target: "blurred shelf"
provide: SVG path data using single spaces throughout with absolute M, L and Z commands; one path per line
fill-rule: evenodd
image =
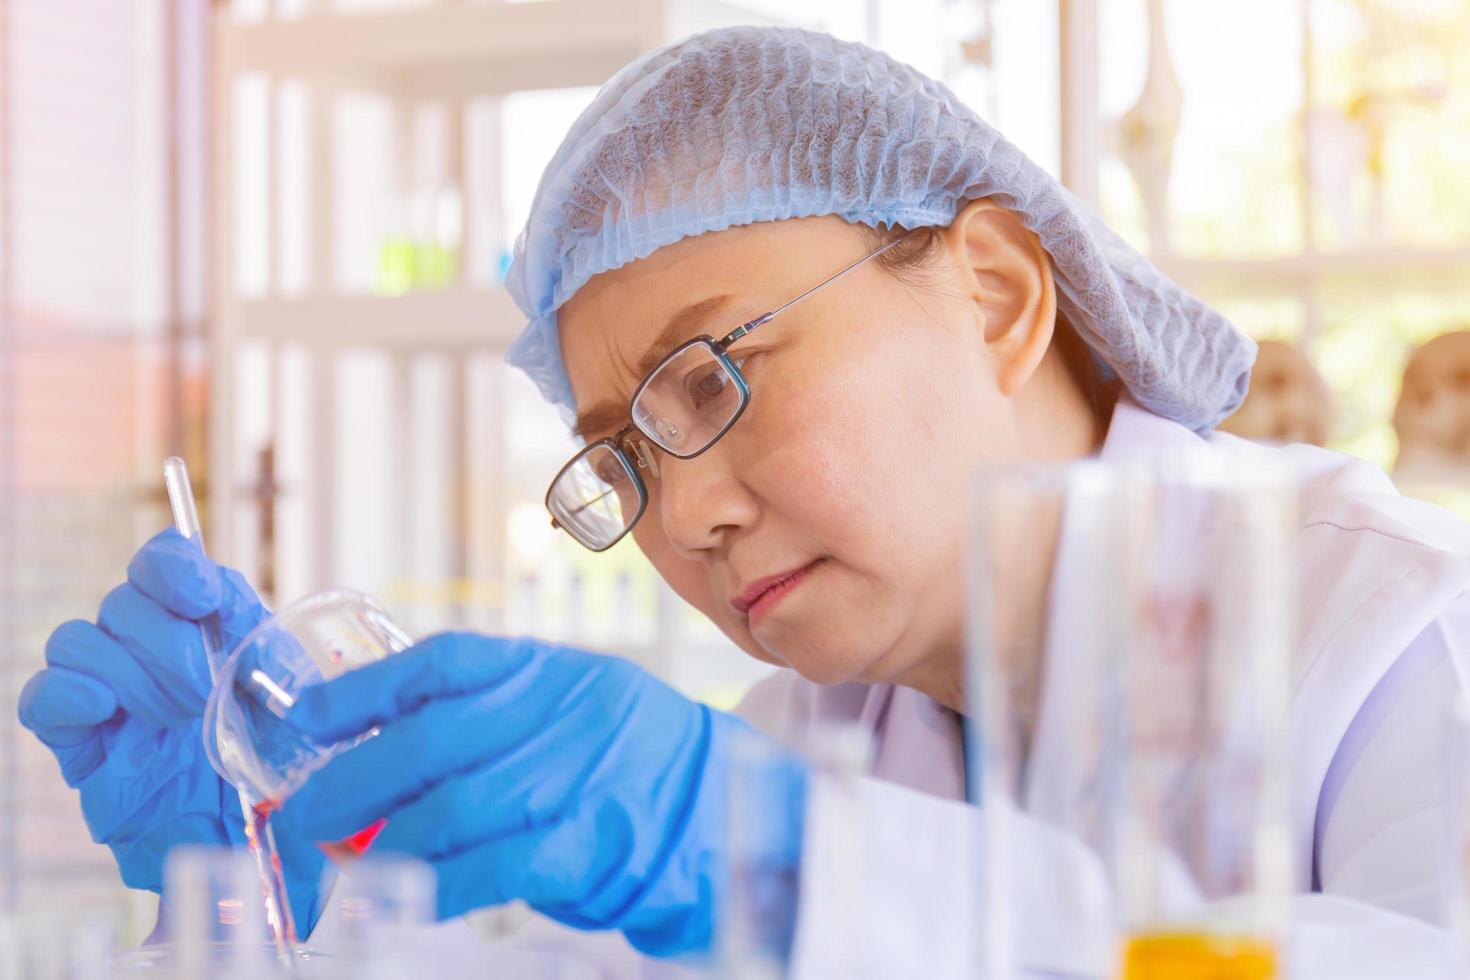
M 504 289 L 448 288 L 413 292 L 394 296 L 340 294 L 239 300 L 236 306 L 242 337 L 317 347 L 381 347 L 385 348 L 457 350 L 505 348 L 525 326 L 525 319 Z
M 1339 296 L 1377 295 L 1389 284 L 1396 290 L 1415 289 L 1438 292 L 1470 287 L 1470 249 L 1411 250 L 1407 249 L 1367 249 L 1329 253 L 1257 259 L 1218 259 L 1157 256 L 1153 260 L 1162 271 L 1187 288 L 1216 299 L 1223 295 L 1248 297 L 1297 296 L 1308 286 Z
M 537 0 L 533 2 L 461 3 L 376 12 L 343 14 L 317 13 L 294 19 L 239 23 L 225 15 L 216 20 L 216 49 L 219 67 L 226 73 L 256 71 L 371 90 L 386 89 L 411 97 L 467 98 L 478 95 L 537 89 L 598 85 L 638 55 L 658 45 L 664 34 L 662 0 Z

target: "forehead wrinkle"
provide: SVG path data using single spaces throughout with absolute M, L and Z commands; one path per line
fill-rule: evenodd
M 611 344 L 610 358 L 616 359 L 627 374 L 640 382 L 675 348 L 693 336 L 706 318 L 733 299 L 733 294 L 718 294 L 687 305 L 674 314 L 634 364 L 630 364 L 620 345 Z M 602 431 L 619 426 L 628 416 L 628 401 L 605 400 L 578 414 L 573 430 L 574 434 L 585 440 Z

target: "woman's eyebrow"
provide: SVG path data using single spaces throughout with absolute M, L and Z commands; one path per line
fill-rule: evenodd
M 670 318 L 663 329 L 646 350 L 637 363 L 636 371 L 640 379 L 646 376 L 674 349 L 695 334 L 708 316 L 722 307 L 732 298 L 732 294 L 720 294 L 685 306 Z
M 733 294 L 719 294 L 687 305 L 672 315 L 662 330 L 640 357 L 635 369 L 640 380 L 650 372 L 673 350 L 696 333 L 705 319 L 725 305 L 733 298 Z M 573 430 L 574 434 L 587 441 L 593 435 L 618 426 L 627 420 L 628 404 L 604 401 L 578 414 Z

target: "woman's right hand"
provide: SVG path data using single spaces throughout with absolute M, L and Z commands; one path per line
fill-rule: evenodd
M 211 683 L 198 622 L 217 612 L 221 650 L 228 652 L 269 613 L 242 575 L 209 561 L 194 542 L 169 529 L 153 537 L 130 561 L 126 581 L 104 598 L 96 622 L 66 621 L 51 634 L 45 649 L 46 667 L 28 681 L 19 700 L 19 721 L 54 752 L 66 783 L 80 791 L 83 813 L 94 840 L 110 847 L 126 885 L 161 893 L 165 855 L 174 846 L 192 844 L 241 845 L 246 841 L 238 794 L 215 773 L 204 753 L 200 725 Z M 302 936 L 311 930 L 324 857 L 312 843 L 277 828 L 295 919 Z

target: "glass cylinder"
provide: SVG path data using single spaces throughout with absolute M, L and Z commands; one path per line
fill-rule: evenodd
M 789 753 L 762 736 L 738 733 L 731 745 L 727 806 L 728 825 L 727 888 L 721 913 L 719 951 L 720 975 L 728 980 L 775 980 L 786 975 L 794 939 L 799 891 L 805 788 L 802 771 Z
M 1450 802 L 1446 831 L 1448 860 L 1442 891 L 1444 899 L 1444 917 L 1453 935 L 1443 974 L 1446 978 L 1470 976 L 1470 697 L 1461 695 L 1456 702 L 1448 720 L 1446 765 Z
M 267 906 L 262 900 L 263 885 L 252 855 L 229 847 L 183 846 L 170 850 L 165 867 L 166 929 L 173 941 L 171 946 L 141 950 L 128 958 L 125 965 L 138 973 L 152 969 L 182 978 L 208 976 L 243 978 L 273 975 L 276 965 L 267 922 Z
M 976 491 L 970 595 L 971 794 L 982 810 L 983 935 L 990 976 L 1011 976 L 1028 969 L 1133 977 L 1273 977 L 1291 867 L 1281 750 L 1297 588 L 1293 548 L 1296 491 L 1284 473 L 1202 452 L 1120 464 L 1090 461 L 987 473 Z
M 205 707 L 202 728 L 205 755 L 222 778 L 238 789 L 248 805 L 246 832 L 265 890 L 267 916 L 281 957 L 287 958 L 298 939 L 270 816 L 314 773 L 334 757 L 373 736 L 375 731 L 322 743 L 288 721 L 289 713 L 304 690 L 408 648 L 412 641 L 393 624 L 377 600 L 354 592 L 332 591 L 309 596 L 272 615 L 247 634 L 218 670 Z M 340 841 L 320 845 L 329 856 L 343 863 L 363 854 L 384 825 L 381 818 Z
M 412 858 L 369 855 L 345 868 L 336 886 L 338 933 L 328 950 L 341 974 L 372 980 L 407 977 L 434 960 L 434 934 L 436 883 L 432 867 Z

